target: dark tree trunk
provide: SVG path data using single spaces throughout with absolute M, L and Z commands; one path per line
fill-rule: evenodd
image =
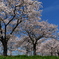
M 27 48 L 26 50 L 26 55 L 28 55 L 28 51 L 29 52 Z
M 53 47 L 51 47 L 51 52 L 51 56 L 53 56 L 53 52 L 52 51 L 53 51 Z
M 59 50 L 57 50 L 57 53 L 59 57 Z
M 53 56 L 53 52 L 51 52 L 51 56 Z
M 7 56 L 7 41 L 6 40 L 2 40 L 3 50 L 3 55 L 6 56 Z
M 57 52 L 57 53 L 59 57 L 59 52 Z
M 33 55 L 36 55 L 36 44 L 33 44 Z

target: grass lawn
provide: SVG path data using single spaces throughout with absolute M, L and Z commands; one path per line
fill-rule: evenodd
M 59 59 L 59 57 L 55 56 L 28 56 L 23 55 L 19 56 L 6 56 L 8 57 L 4 56 L 0 56 L 0 59 Z

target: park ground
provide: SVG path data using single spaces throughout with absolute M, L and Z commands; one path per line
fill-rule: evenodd
M 28 56 L 22 55 L 20 56 L 0 56 L 0 59 L 59 59 L 59 57 L 57 56 Z

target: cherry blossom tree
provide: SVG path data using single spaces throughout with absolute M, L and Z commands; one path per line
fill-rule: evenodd
M 0 41 L 2 42 L 3 48 L 3 55 L 6 56 L 7 56 L 7 43 L 11 36 L 16 34 L 13 34 L 14 32 L 21 23 L 24 24 L 22 23 L 26 22 L 26 20 L 31 20 L 29 21 L 36 19 L 41 19 L 39 18 L 40 14 L 41 10 L 40 12 L 41 2 L 39 2 L 35 0 L 0 0 Z
M 25 25 L 21 25 L 22 28 L 20 29 L 24 31 L 22 32 L 27 35 L 30 39 L 31 41 L 32 46 L 33 44 L 33 55 L 36 55 L 36 51 L 38 42 L 40 39 L 47 38 L 55 38 L 57 37 L 53 34 L 57 31 L 57 26 L 49 23 L 46 21 L 40 21 L 36 19 L 33 21 L 27 21 L 23 24 Z
M 27 55 L 31 55 L 32 49 L 32 45 L 29 37 L 27 36 L 23 37 L 21 39 L 17 40 L 16 44 L 15 45 L 15 46 L 18 51 L 23 53 Z M 17 49 L 17 48 L 21 48 L 22 49 Z
M 32 42 L 29 37 L 30 36 L 26 36 L 24 37 L 23 37 L 19 40 L 18 40 L 16 44 L 15 43 L 16 48 L 21 48 L 21 50 L 20 51 L 25 53 L 27 55 L 33 55 L 33 46 Z M 41 44 L 41 43 L 45 41 L 47 39 L 40 39 L 39 41 L 38 39 L 37 46 L 37 51 L 35 52 L 37 52 L 39 48 L 38 48 Z
M 17 48 L 16 49 L 15 45 L 17 42 L 17 41 L 19 38 L 15 36 L 13 36 L 9 39 L 8 44 L 8 52 L 10 55 L 11 57 L 13 50 L 14 52 Z
M 0 55 L 4 54 L 2 53 L 3 51 L 2 43 L 0 41 Z
M 58 55 L 59 56 L 58 52 L 59 54 L 59 40 L 53 39 L 51 39 L 46 41 L 42 43 L 41 44 L 40 49 L 38 49 L 38 53 L 39 52 L 44 55 L 49 55 L 53 56 L 54 54 L 54 56 Z

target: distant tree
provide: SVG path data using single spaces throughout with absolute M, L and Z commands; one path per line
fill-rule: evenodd
M 32 46 L 30 40 L 30 38 L 28 36 L 24 36 L 26 37 L 23 37 L 17 41 L 17 43 L 15 45 L 16 49 L 20 52 L 22 52 L 27 55 L 31 55 L 30 54 L 32 50 Z M 21 48 L 22 49 L 17 49 L 17 48 Z
M 3 48 L 3 55 L 6 56 L 7 56 L 7 43 L 10 38 L 10 36 L 15 35 L 17 34 L 13 34 L 14 32 L 21 23 L 24 24 L 22 23 L 27 21 L 25 20 L 31 20 L 29 21 L 36 19 L 41 19 L 39 18 L 40 12 L 41 2 L 39 2 L 35 0 L 0 0 L 0 41 L 2 42 Z M 9 36 L 9 38 L 6 37 Z
M 42 43 L 39 50 L 38 50 L 42 55 L 42 52 L 44 56 L 44 54 L 47 55 L 47 54 L 52 56 L 55 55 L 55 56 L 58 55 L 59 56 L 58 52 L 59 54 L 58 50 L 59 52 L 59 41 L 55 39 L 52 39 L 48 40 Z
M 4 54 L 2 53 L 3 51 L 2 43 L 0 41 L 0 55 Z
M 36 55 L 37 45 L 38 44 L 40 44 L 38 42 L 39 40 L 45 38 L 43 39 L 48 38 L 55 38 L 57 36 L 54 35 L 57 30 L 57 26 L 49 23 L 45 21 L 40 21 L 40 23 L 37 19 L 31 22 L 32 21 L 29 21 L 25 22 L 24 26 L 22 25 L 21 24 L 23 32 L 23 33 L 27 35 L 30 39 L 31 41 L 32 46 L 33 44 L 33 55 Z
M 21 48 L 21 50 L 19 50 L 27 55 L 33 55 L 33 46 L 32 42 L 28 36 L 24 36 L 26 37 L 22 37 L 20 40 L 19 39 L 15 45 L 17 48 Z M 39 48 L 40 44 L 46 40 L 47 39 L 40 39 L 42 40 L 38 40 L 37 45 L 37 51 Z
M 8 44 L 7 48 L 8 46 L 8 52 L 10 55 L 11 57 L 13 50 L 14 52 L 17 48 L 15 46 L 16 42 L 17 44 L 18 37 L 12 36 L 9 40 L 7 46 Z

